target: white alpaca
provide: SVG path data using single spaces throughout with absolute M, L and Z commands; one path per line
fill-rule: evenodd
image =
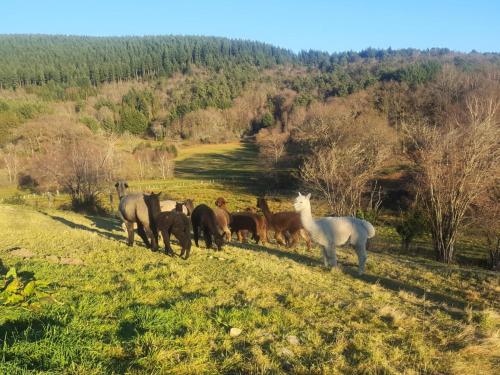
M 304 196 L 299 193 L 295 201 L 294 206 L 295 210 L 300 213 L 302 223 L 304 227 L 310 234 L 314 242 L 318 243 L 322 248 L 325 267 L 337 267 L 336 247 L 348 244 L 352 245 L 357 252 L 359 269 L 359 274 L 364 273 L 367 256 L 366 247 L 367 240 L 375 235 L 375 229 L 369 222 L 352 217 L 325 217 L 313 219 L 311 212 L 310 200 L 311 194 Z

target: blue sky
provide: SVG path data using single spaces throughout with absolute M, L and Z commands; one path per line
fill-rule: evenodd
M 317 49 L 331 52 L 363 49 L 367 47 L 418 48 L 443 47 L 466 52 L 473 50 L 500 52 L 500 0 L 419 0 L 407 1 L 385 0 L 361 1 L 311 0 L 307 1 L 283 0 L 232 0 L 179 0 L 175 1 L 145 0 L 0 0 L 0 34 L 27 33 L 93 35 L 99 36 L 116 35 L 148 35 L 170 34 L 209 35 L 258 40 L 298 51 L 302 49 Z

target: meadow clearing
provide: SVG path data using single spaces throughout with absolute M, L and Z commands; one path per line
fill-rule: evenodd
M 129 249 L 120 221 L 113 217 L 87 216 L 56 208 L 64 203 L 64 197 L 57 197 L 54 207 L 48 209 L 46 198 L 14 196 L 15 188 L 5 187 L 0 191 L 5 200 L 0 205 L 0 255 L 3 275 L 13 266 L 21 283 L 38 279 L 40 291 L 23 304 L 0 305 L 0 372 L 7 374 L 37 373 L 100 374 L 147 373 L 206 374 L 285 373 L 308 374 L 495 374 L 500 369 L 500 286 L 498 274 L 478 267 L 458 265 L 446 266 L 431 259 L 429 238 L 419 238 L 412 254 L 401 253 L 398 235 L 384 218 L 375 224 L 377 235 L 370 244 L 366 275 L 357 276 L 357 260 L 353 249 L 339 249 L 340 270 L 328 271 L 322 265 L 319 247 L 308 253 L 303 245 L 295 249 L 232 242 L 219 252 L 193 246 L 189 260 L 151 252 L 136 239 L 136 245 Z M 194 198 L 196 203 L 212 204 L 217 196 L 225 196 L 231 211 L 255 204 L 255 196 L 266 189 L 259 184 L 259 176 L 266 172 L 259 166 L 253 145 L 234 143 L 225 145 L 207 145 L 181 149 L 176 162 L 176 179 L 130 182 L 131 190 L 156 190 L 175 198 Z M 460 238 L 458 255 L 470 254 L 471 258 L 485 256 L 473 238 Z M 271 209 L 292 209 L 292 194 L 283 192 L 279 200 L 270 200 Z M 324 213 L 326 208 L 313 201 L 313 214 Z

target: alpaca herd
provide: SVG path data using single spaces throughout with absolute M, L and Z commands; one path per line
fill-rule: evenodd
M 126 193 L 128 186 L 126 182 L 120 181 L 115 184 L 120 199 L 119 212 L 128 233 L 127 245 L 133 246 L 135 228 L 146 246 L 154 251 L 158 250 L 158 236 L 161 232 L 166 254 L 173 256 L 174 253 L 170 245 L 170 237 L 172 233 L 181 247 L 181 257 L 186 259 L 190 256 L 191 242 L 191 227 L 196 246 L 198 247 L 201 233 L 207 248 L 212 248 L 214 242 L 218 251 L 222 249 L 224 242 L 230 242 L 235 232 L 239 242 L 246 242 L 250 234 L 255 242 L 264 244 L 269 243 L 268 230 L 274 232 L 274 237 L 277 243 L 289 247 L 296 245 L 300 238 L 304 240 L 309 251 L 313 241 L 322 248 L 324 264 L 328 268 L 337 266 L 336 247 L 350 244 L 356 250 L 360 274 L 364 273 L 367 256 L 366 249 L 367 241 L 375 235 L 375 229 L 369 222 L 352 217 L 325 217 L 313 219 L 311 211 L 310 194 L 306 196 L 299 194 L 294 203 L 294 211 L 272 213 L 265 198 L 257 198 L 256 207 L 262 210 L 262 215 L 255 208 L 249 207 L 244 212 L 230 212 L 227 207 L 227 201 L 222 197 L 217 198 L 212 208 L 205 204 L 200 204 L 195 207 L 192 198 L 179 202 L 172 200 L 159 201 L 160 194 Z

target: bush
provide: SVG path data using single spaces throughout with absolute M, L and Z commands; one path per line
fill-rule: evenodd
M 144 134 L 148 127 L 148 121 L 144 114 L 133 108 L 129 107 L 124 107 L 120 113 L 121 118 L 120 121 L 120 129 L 122 132 L 127 131 L 131 133 L 131 134 L 140 135 Z
M 38 186 L 38 183 L 31 175 L 23 173 L 20 173 L 18 177 L 18 187 L 22 189 L 27 189 L 32 190 Z
M 76 212 L 82 212 L 87 214 L 96 215 L 105 215 L 109 212 L 103 206 L 101 200 L 96 196 L 89 195 L 87 196 L 76 196 L 72 197 L 71 204 L 71 209 Z
M 97 120 L 91 117 L 83 117 L 81 118 L 80 119 L 80 123 L 81 122 L 87 126 L 92 132 L 96 133 L 100 128 L 99 124 Z
M 400 235 L 401 239 L 402 250 L 407 252 L 414 238 L 422 234 L 426 231 L 427 227 L 427 223 L 423 213 L 419 210 L 412 208 L 405 212 L 400 214 L 400 222 L 396 226 L 396 232 Z

